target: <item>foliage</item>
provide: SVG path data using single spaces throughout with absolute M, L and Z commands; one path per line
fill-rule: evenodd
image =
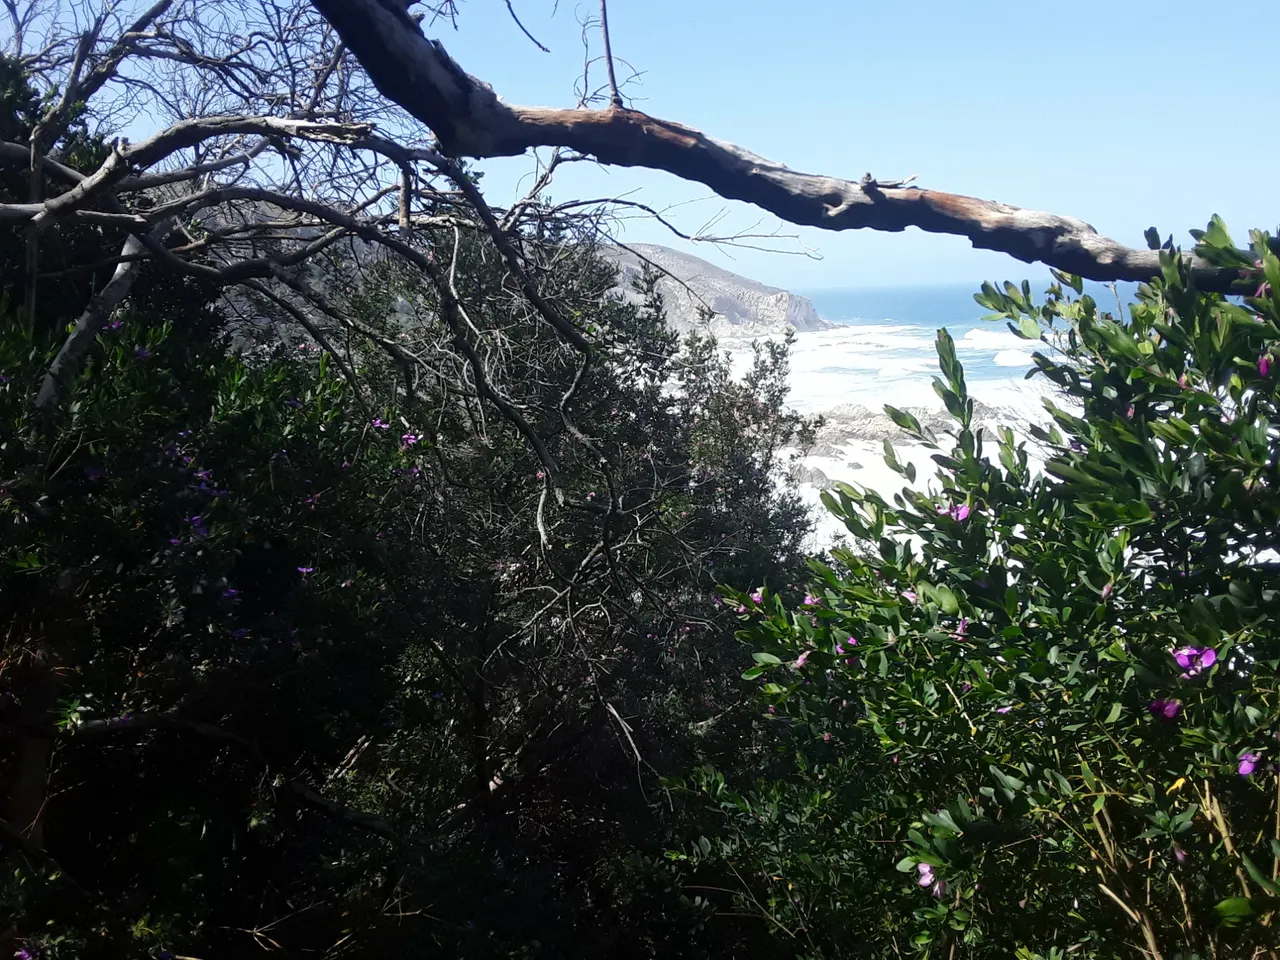
M 1215 219 L 1196 251 L 1258 281 L 1257 295 L 1242 302 L 1196 292 L 1171 245 L 1162 248 L 1163 278 L 1141 288 L 1125 319 L 1110 316 L 1080 290 L 1079 278 L 1059 276 L 1039 306 L 1027 286 L 984 287 L 977 299 L 1021 336 L 1044 341 L 1035 369 L 1062 389 L 1048 426 L 987 437 L 972 429 L 973 405 L 949 335 L 939 331 L 937 391 L 956 424 L 947 437 L 931 436 L 907 413 L 887 411 L 916 440 L 937 450 L 938 486 L 930 495 L 905 490 L 891 499 L 841 484 L 824 499 L 858 542 L 821 565 L 803 603 L 729 590 L 752 643 L 767 716 L 779 730 L 777 750 L 795 754 L 790 774 L 750 784 L 705 768 L 688 784 L 717 822 L 709 837 L 672 855 L 684 869 L 727 876 L 726 891 L 805 956 L 1148 957 L 1273 956 L 1280 894 L 1280 701 L 1279 495 L 1280 264 L 1261 233 L 1252 234 L 1255 261 L 1234 255 L 1225 228 Z
M 52 424 L 34 416 L 30 401 L 53 352 L 93 287 L 41 299 L 36 323 L 0 321 L 0 523 L 0 613 L 7 628 L 0 685 L 8 821 L 35 825 L 30 848 L 10 861 L 0 899 L 22 945 L 50 956 L 240 956 L 251 948 L 381 955 L 423 949 L 450 956 L 651 956 L 667 943 L 712 950 L 708 904 L 671 885 L 654 861 L 682 829 L 654 776 L 709 761 L 731 765 L 739 745 L 761 737 L 748 686 L 733 675 L 735 621 L 712 603 L 717 582 L 781 587 L 799 575 L 805 511 L 773 478 L 784 449 L 806 441 L 812 426 L 777 405 L 786 377 L 786 349 L 761 353 L 750 381 L 737 385 L 712 341 L 674 342 L 650 275 L 635 305 L 607 295 L 615 276 L 591 246 L 547 236 L 544 293 L 596 335 L 600 358 L 587 373 L 573 419 L 590 427 L 593 453 L 553 414 L 579 370 L 575 359 L 504 290 L 501 269 L 476 241 L 463 244 L 455 276 L 477 322 L 504 323 L 519 389 L 579 505 L 538 507 L 545 488 L 524 438 L 469 393 L 466 371 L 442 365 L 440 381 L 406 384 L 401 367 L 378 350 L 352 352 L 354 382 L 311 340 L 234 320 L 200 288 L 150 272 L 100 337 L 64 417 Z M 447 350 L 434 298 L 408 274 L 375 258 L 360 263 L 365 279 L 346 288 L 344 307 L 408 351 Z M 622 522 L 593 507 L 612 481 L 624 503 L 646 505 Z M 238 302 L 236 312 L 275 320 L 268 304 Z M 350 252 L 334 256 L 335 276 L 355 263 Z M 10 236 L 6 252 L 19 261 L 23 242 Z M 9 302 L 26 301 L 18 279 Z

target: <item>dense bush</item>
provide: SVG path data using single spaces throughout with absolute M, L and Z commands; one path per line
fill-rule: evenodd
M 1220 221 L 1198 236 L 1200 254 L 1258 280 L 1257 296 L 1238 302 L 1197 291 L 1167 243 L 1163 279 L 1142 287 L 1126 318 L 1109 316 L 1067 276 L 1036 306 L 1027 288 L 985 286 L 977 298 L 1023 336 L 1045 341 L 1036 369 L 1062 389 L 1049 425 L 1030 438 L 982 436 L 971 429 L 972 404 L 951 339 L 939 331 L 937 391 L 956 423 L 948 438 L 926 435 L 910 415 L 889 410 L 902 427 L 938 451 L 939 483 L 930 495 L 905 491 L 891 499 L 841 484 L 825 500 L 857 541 L 821 565 L 803 603 L 786 602 L 770 590 L 728 593 L 754 646 L 765 711 L 778 730 L 778 750 L 795 756 L 790 775 L 753 782 L 705 768 L 689 784 L 719 826 L 674 856 L 683 871 L 714 876 L 740 909 L 760 917 L 799 955 L 982 957 L 1274 957 L 1280 894 L 1280 708 L 1279 441 L 1280 265 L 1263 234 L 1253 234 L 1253 258 L 1237 256 Z M 1032 451 L 1047 458 L 1045 474 L 1031 468 Z
M 713 341 L 672 337 L 650 275 L 633 304 L 611 294 L 616 275 L 589 241 L 554 230 L 523 240 L 529 261 L 544 264 L 540 292 L 590 337 L 594 360 L 586 370 L 514 289 L 486 239 L 439 237 L 471 322 L 495 333 L 488 368 L 556 463 L 566 503 L 555 502 L 527 438 L 480 396 L 430 286 L 364 248 L 338 247 L 308 274 L 369 337 L 352 344 L 350 328 L 320 318 L 333 353 L 318 346 L 277 303 L 183 281 L 149 265 L 98 340 L 57 418 L 38 417 L 31 403 L 52 356 L 87 303 L 123 236 L 70 221 L 53 226 L 39 247 L 39 298 L 31 297 L 24 233 L 0 233 L 5 306 L 0 315 L 0 776 L 6 797 L 0 946 L 54 957 L 239 956 L 262 947 L 292 955 L 633 956 L 735 949 L 752 931 L 707 930 L 711 905 L 672 884 L 654 862 L 689 830 L 657 779 L 707 761 L 731 767 L 764 730 L 733 665 L 740 654 L 733 615 L 712 605 L 718 583 L 784 587 L 801 576 L 806 511 L 774 477 L 813 426 L 785 410 L 786 347 L 762 350 L 747 382 L 735 383 Z M 19 77 L 6 75 L 7 140 L 23 140 L 34 111 Z M 73 127 L 64 154 L 69 162 L 102 146 Z M 21 197 L 25 175 L 14 169 L 0 189 Z

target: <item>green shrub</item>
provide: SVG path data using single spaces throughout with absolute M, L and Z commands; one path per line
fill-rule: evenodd
M 795 753 L 791 775 L 738 788 L 707 768 L 690 785 L 719 820 L 708 839 L 671 857 L 733 892 L 739 908 L 762 917 L 800 954 L 812 956 L 1061 957 L 1273 957 L 1280 892 L 1280 556 L 1280 433 L 1280 266 L 1263 233 L 1252 234 L 1254 258 L 1238 258 L 1220 221 L 1198 237 L 1198 253 L 1258 279 L 1257 295 L 1242 302 L 1196 291 L 1169 244 L 1162 253 L 1163 279 L 1141 287 L 1126 319 L 1109 316 L 1070 277 L 1058 276 L 1043 305 L 1033 304 L 1028 286 L 985 287 L 977 298 L 1023 336 L 1044 341 L 1035 370 L 1062 388 L 1052 422 L 1026 439 L 971 430 L 972 403 L 949 335 L 939 331 L 937 390 L 956 424 L 947 438 L 928 436 L 908 414 L 888 410 L 901 427 L 938 451 L 938 492 L 884 497 L 843 484 L 824 499 L 857 541 L 821 566 L 803 604 L 768 592 L 727 594 L 741 607 L 767 714 L 779 728 L 779 750 Z M 1037 449 L 1047 461 L 1043 475 L 1029 461 Z

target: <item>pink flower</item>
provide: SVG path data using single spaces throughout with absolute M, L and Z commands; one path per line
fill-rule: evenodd
M 997 708 L 995 712 L 1001 714 L 1005 714 L 1009 713 L 1012 709 L 1012 705 L 1008 705 Z
M 846 642 L 852 646 L 858 645 L 858 640 L 854 636 L 850 635 L 845 642 Z
M 1257 364 L 1259 375 L 1264 378 L 1268 377 L 1271 371 L 1272 361 L 1270 354 L 1264 354 L 1260 356 Z
M 1179 846 L 1175 844 L 1173 850 L 1176 859 L 1178 863 L 1184 863 L 1187 857 L 1186 852 Z
M 946 514 L 958 522 L 962 522 L 970 516 L 971 509 L 967 504 L 951 505 L 950 507 L 940 506 L 936 509 L 939 514 Z
M 832 738 L 832 734 L 826 731 L 823 735 L 823 741 L 829 742 Z
M 1181 675 L 1182 679 L 1188 679 L 1197 675 L 1213 666 L 1217 658 L 1216 649 L 1205 647 L 1189 646 L 1171 651 L 1178 665 L 1185 670 Z
M 1237 771 L 1240 776 L 1250 776 L 1254 771 L 1258 762 L 1261 758 L 1259 754 L 1248 752 L 1241 755 L 1238 759 L 1238 764 Z
M 1175 700 L 1157 699 L 1147 706 L 1149 711 L 1154 717 L 1161 717 L 1171 720 L 1177 717 L 1182 708 L 1181 701 Z
M 907 590 L 902 592 L 901 596 L 910 603 L 914 604 L 917 600 L 917 595 L 915 591 Z
M 795 662 L 794 666 L 797 669 L 803 668 L 810 656 L 812 651 L 806 650 L 801 653 Z
M 544 471 L 540 470 L 536 472 L 536 477 L 539 481 L 545 479 L 545 475 Z
M 957 629 L 952 634 L 952 638 L 959 641 L 967 638 L 967 627 L 969 622 L 967 618 L 962 617 L 959 622 Z
M 922 863 L 917 866 L 918 875 L 919 873 L 918 885 L 922 887 L 928 887 L 935 882 L 932 865 Z
M 806 593 L 803 602 L 804 605 L 809 606 L 814 606 L 819 604 L 819 599 L 810 594 Z
M 750 599 L 755 603 L 759 604 L 763 602 L 763 594 L 762 592 L 763 588 L 758 588 L 750 594 Z
M 1103 600 L 1107 600 L 1113 593 L 1113 584 L 1109 582 L 1102 587 L 1101 596 Z

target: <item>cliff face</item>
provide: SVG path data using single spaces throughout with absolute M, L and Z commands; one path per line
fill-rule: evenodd
M 811 301 L 804 297 L 739 276 L 691 255 L 658 245 L 630 244 L 639 256 L 621 248 L 606 248 L 605 255 L 616 262 L 620 269 L 620 291 L 629 299 L 637 298 L 631 288 L 631 280 L 642 272 L 643 256 L 673 276 L 662 276 L 659 286 L 666 302 L 670 327 L 682 333 L 693 330 L 712 333 L 718 337 L 744 337 L 782 334 L 788 328 L 804 331 L 828 329 L 832 325 L 821 319 Z M 698 310 L 704 303 L 717 314 L 708 325 L 699 320 Z

